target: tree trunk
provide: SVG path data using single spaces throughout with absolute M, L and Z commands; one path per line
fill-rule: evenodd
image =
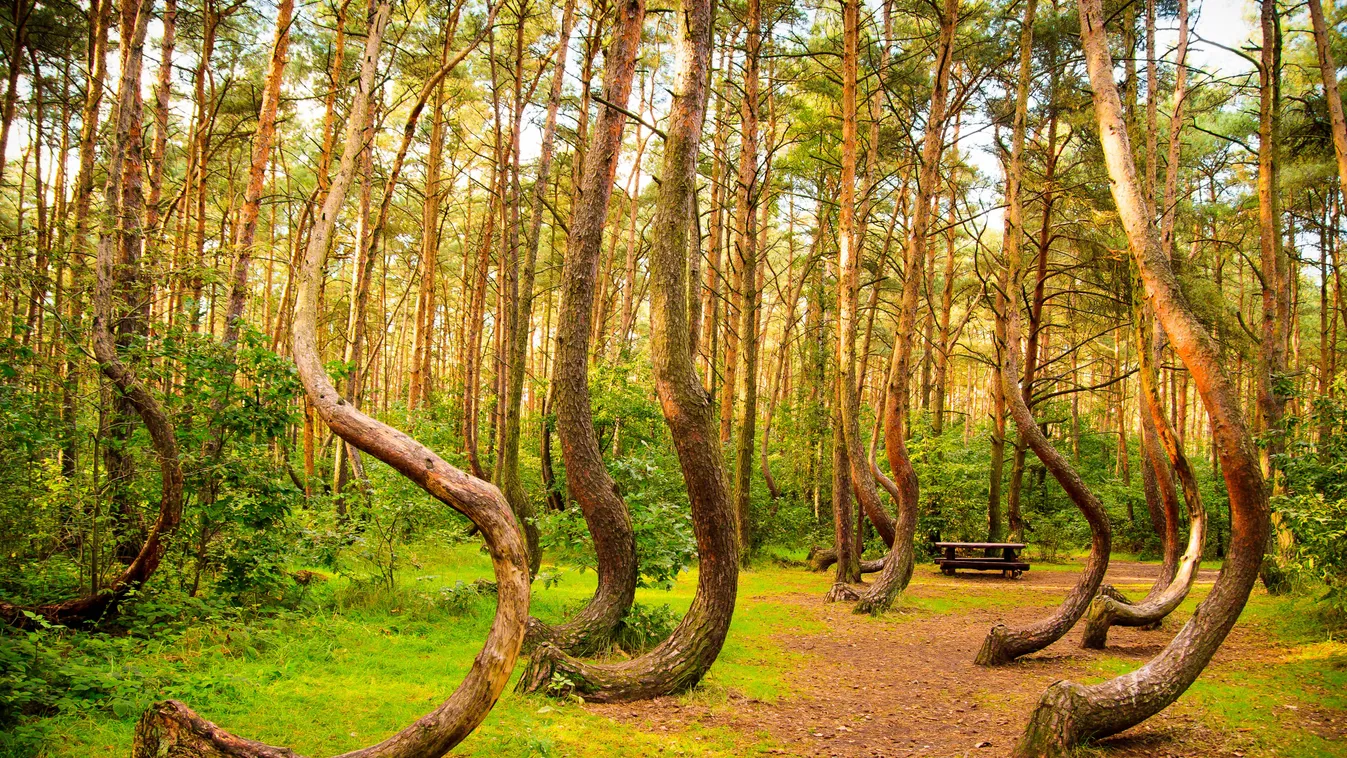
M 25 4 L 24 0 L 14 0 L 12 7 L 13 33 L 9 58 L 9 67 L 6 93 L 0 109 L 0 180 L 2 180 L 6 164 L 5 154 L 8 144 L 10 132 L 16 110 L 18 95 L 18 83 L 22 70 L 22 62 L 27 44 L 28 23 L 32 13 L 36 8 L 36 2 Z
M 390 0 L 379 3 L 367 34 L 358 91 L 354 98 L 341 160 L 307 246 L 296 305 L 292 349 L 305 390 L 322 417 L 338 436 L 393 467 L 436 498 L 467 516 L 483 533 L 492 556 L 497 582 L 497 613 L 483 649 L 457 691 L 438 708 L 377 745 L 346 754 L 355 757 L 403 758 L 442 754 L 461 742 L 486 716 L 506 684 L 523 640 L 529 597 L 527 559 L 516 521 L 499 491 L 487 483 L 466 475 L 408 436 L 361 413 L 339 396 L 326 374 L 318 351 L 316 329 L 319 285 L 327 249 L 338 214 L 353 177 L 376 70 L 380 43 L 391 9 Z M 200 756 L 292 756 L 291 751 L 237 738 L 208 723 L 175 700 L 152 705 L 137 726 L 133 757 L 144 758 L 168 754 Z
M 887 610 L 898 593 L 905 589 L 913 571 L 913 542 L 919 505 L 919 483 L 906 447 L 907 419 L 904 410 L 908 404 L 911 354 L 924 264 L 927 256 L 931 199 L 935 196 L 946 115 L 948 87 L 958 21 L 959 0 L 944 0 L 940 21 L 939 43 L 936 54 L 936 73 L 922 149 L 920 175 L 908 245 L 903 290 L 885 404 L 885 445 L 894 479 L 900 494 L 894 538 L 884 568 L 870 589 L 861 596 L 855 608 L 856 613 L 880 614 Z M 839 230 L 839 242 L 846 237 Z M 857 449 L 848 439 L 849 448 Z
M 559 310 L 553 397 L 568 485 L 588 524 L 596 555 L 598 586 L 591 602 L 566 624 L 549 628 L 535 621 L 530 624 L 530 642 L 543 643 L 535 650 L 533 667 L 552 650 L 591 653 L 606 641 L 631 606 L 637 582 L 635 540 L 630 516 L 604 464 L 595 427 L 589 392 L 589 345 L 593 330 L 595 289 L 603 239 L 603 232 L 627 116 L 611 107 L 601 109 L 585 159 L 584 180 L 572 214 L 562 275 L 562 298 Z M 645 12 L 644 0 L 624 0 L 605 60 L 604 101 L 625 107 L 630 95 Z
M 757 411 L 758 355 L 758 203 L 765 195 L 758 184 L 759 98 L 759 63 L 763 36 L 760 0 L 747 0 L 745 24 L 746 31 L 743 94 L 741 101 L 741 145 L 738 169 L 738 204 L 739 226 L 736 245 L 739 312 L 738 341 L 743 360 L 743 408 L 738 434 L 733 491 L 738 528 L 740 560 L 746 562 L 753 550 L 751 512 L 751 478 L 753 470 Z M 727 393 L 727 407 L 733 407 L 733 393 Z
M 860 15 L 859 0 L 843 0 L 843 37 L 842 160 L 838 212 L 838 295 L 836 399 L 846 449 L 843 455 L 834 455 L 834 463 L 840 462 L 851 467 L 847 479 L 861 508 L 887 545 L 894 545 L 896 525 L 881 501 L 860 434 L 860 391 L 858 379 L 856 344 L 858 333 L 860 276 L 863 234 L 858 233 L 856 219 L 857 107 L 857 79 Z M 840 476 L 834 474 L 835 486 Z M 838 545 L 844 541 L 839 534 Z M 834 505 L 839 497 L 834 493 Z
M 999 623 L 989 633 L 975 661 L 979 665 L 990 666 L 1008 663 L 1023 655 L 1043 649 L 1064 636 L 1082 615 L 1097 592 L 1106 572 L 1111 548 L 1111 529 L 1105 509 L 1064 456 L 1059 453 L 1040 429 L 1017 385 L 1020 377 L 1018 352 L 1021 336 L 1021 314 L 1018 306 L 1020 277 L 1018 256 L 1005 261 L 1007 272 L 1002 279 L 1008 283 L 1010 297 L 1005 314 L 999 317 L 1006 319 L 1006 343 L 1002 357 L 1002 379 L 1010 411 L 1020 435 L 1085 516 L 1091 531 L 1091 551 L 1088 561 L 1075 586 L 1052 615 L 1026 628 L 1017 631 Z
M 563 13 L 543 135 L 537 175 L 534 182 L 532 206 L 519 288 L 519 305 L 515 320 L 515 328 L 510 340 L 510 354 L 505 423 L 499 462 L 497 482 L 520 518 L 524 520 L 530 553 L 530 569 L 536 574 L 541 558 L 537 525 L 533 523 L 532 504 L 523 488 L 518 469 L 522 395 L 525 376 L 525 359 L 530 337 L 534 298 L 534 285 L 544 202 L 555 152 L 555 135 L 575 8 L 575 0 L 567 0 Z M 516 103 L 515 155 L 518 162 L 519 137 L 518 120 L 522 113 L 522 100 Z M 550 469 L 550 449 L 547 464 Z M 517 46 L 517 55 L 523 51 Z
M 1285 421 L 1287 401 L 1294 391 L 1293 379 L 1288 375 L 1287 348 L 1291 311 L 1287 259 L 1283 247 L 1280 171 L 1281 151 L 1281 63 L 1282 41 L 1281 21 L 1275 0 L 1262 0 L 1260 13 L 1262 34 L 1260 63 L 1259 158 L 1258 180 L 1261 302 L 1262 306 L 1257 402 L 1266 441 L 1262 448 L 1264 476 L 1274 492 L 1281 489 L 1278 458 L 1285 451 L 1287 431 Z M 1289 584 L 1276 543 L 1268 543 L 1269 559 L 1262 563 L 1262 577 L 1265 585 L 1273 594 L 1285 591 Z
M 429 377 L 431 362 L 431 335 L 434 328 L 435 294 L 440 237 L 439 223 L 444 144 L 444 89 L 442 80 L 434 87 L 433 102 L 430 112 L 431 124 L 422 207 L 419 271 L 419 281 L 413 339 L 413 357 L 409 381 L 409 394 L 408 407 L 413 410 L 428 404 Z M 454 29 L 452 23 L 444 32 L 444 41 L 441 51 L 441 65 L 447 62 L 454 40 Z
M 1041 222 L 1036 247 L 1036 270 L 1029 317 L 1028 334 L 1024 363 L 1024 374 L 1020 386 L 1025 403 L 1032 409 L 1034 402 L 1033 394 L 1040 356 L 1040 343 L 1043 326 L 1043 311 L 1046 301 L 1046 284 L 1048 276 L 1048 260 L 1052 242 L 1051 223 L 1053 210 L 1056 169 L 1059 154 L 1057 149 L 1058 111 L 1054 106 L 1058 74 L 1055 64 L 1055 50 L 1049 50 L 1049 82 L 1048 86 L 1049 112 L 1043 174 Z M 1016 439 L 1007 503 L 1011 530 L 1017 540 L 1022 539 L 1024 529 L 1020 506 L 1027 449 L 1025 436 L 1021 434 Z M 1020 243 L 1017 239 L 1015 251 L 1017 256 Z
M 711 4 L 708 0 L 685 0 L 678 18 L 677 64 L 650 258 L 651 268 L 652 357 L 656 387 L 688 487 L 699 560 L 698 589 L 688 613 L 669 638 L 642 657 L 627 662 L 594 666 L 563 657 L 553 647 L 538 650 L 520 680 L 521 689 L 537 690 L 550 684 L 558 674 L 573 683 L 574 690 L 589 700 L 604 702 L 624 701 L 678 693 L 695 686 L 718 656 L 732 617 L 737 589 L 738 561 L 733 515 L 714 425 L 714 410 L 696 373 L 687 320 L 687 249 L 698 149 L 705 109 L 712 26 Z M 638 19 L 642 8 L 637 0 L 633 8 Z M 633 13 L 623 13 L 623 27 Z
M 1177 353 L 1189 370 L 1212 417 L 1214 438 L 1230 498 L 1232 532 L 1229 555 L 1215 585 L 1177 636 L 1156 658 L 1135 672 L 1089 687 L 1063 680 L 1046 690 L 1013 754 L 1022 758 L 1065 755 L 1084 741 L 1113 735 L 1141 722 L 1173 703 L 1204 669 L 1239 616 L 1257 577 L 1269 531 L 1268 503 L 1253 441 L 1241 415 L 1231 382 L 1212 339 L 1189 306 L 1164 255 L 1158 230 L 1145 212 L 1116 88 L 1100 0 L 1081 0 L 1080 9 L 1082 37 L 1104 152 L 1112 182 L 1112 190 L 1148 295 Z
M 1112 586 L 1104 586 L 1088 610 L 1082 644 L 1085 648 L 1104 649 L 1109 626 L 1153 626 L 1174 611 L 1186 597 L 1197 575 L 1206 535 L 1206 516 L 1196 478 L 1174 430 L 1166 416 L 1156 385 L 1155 354 L 1144 349 L 1138 351 L 1140 366 L 1140 381 L 1146 408 L 1157 436 L 1156 443 L 1162 447 L 1181 482 L 1190 520 L 1190 532 L 1186 549 L 1170 571 L 1162 571 L 1162 578 L 1168 573 L 1166 584 L 1152 590 L 1145 600 L 1136 604 L 1127 603 Z M 1143 346 L 1151 342 L 1148 330 L 1139 329 L 1138 345 Z M 1186 24 L 1186 0 L 1180 0 L 1180 24 Z M 1177 512 L 1167 515 L 1167 522 L 1176 530 L 1178 517 Z M 1167 535 L 1167 541 L 1178 542 L 1175 536 Z
M 144 41 L 152 8 L 150 0 L 143 0 L 122 10 L 132 21 L 121 28 L 126 32 L 117 103 L 112 116 L 115 127 L 105 189 L 106 214 L 97 249 L 93 333 L 93 348 L 102 371 L 123 399 L 140 415 L 160 462 L 162 482 L 158 516 L 133 559 L 112 582 L 83 597 L 35 607 L 22 607 L 0 602 L 0 618 L 19 626 L 34 626 L 30 613 L 57 624 L 70 625 L 97 621 L 114 610 L 125 597 L 148 581 L 159 565 L 167 547 L 166 541 L 180 523 L 183 493 L 183 477 L 173 425 L 160 402 L 121 358 L 114 322 L 127 320 L 114 314 L 114 297 L 123 297 L 123 307 L 133 309 L 139 301 L 133 298 L 140 280 L 138 251 L 143 236 L 139 93 Z

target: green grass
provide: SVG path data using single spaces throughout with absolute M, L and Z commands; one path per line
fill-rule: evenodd
M 336 577 L 319 585 L 310 601 L 335 608 L 329 612 L 264 622 L 245 629 L 199 628 L 170 641 L 118 646 L 105 663 L 112 670 L 134 671 L 148 690 L 111 707 L 48 718 L 48 756 L 127 755 L 136 716 L 151 702 L 167 697 L 181 699 L 207 718 L 238 735 L 293 748 L 306 755 L 329 755 L 372 744 L 442 702 L 465 674 L 490 625 L 494 604 L 490 598 L 471 598 L 456 613 L 437 609 L 427 600 L 442 589 L 492 576 L 487 557 L 471 547 L 419 548 L 412 557 L 417 564 L 400 575 L 398 593 L 358 592 Z M 649 731 L 589 713 L 576 704 L 506 692 L 484 724 L 454 753 L 463 755 L 556 756 L 754 754 L 777 746 L 756 735 L 696 726 L 680 731 Z M 783 633 L 817 631 L 822 625 L 789 604 L 770 602 L 776 594 L 823 591 L 827 579 L 804 572 L 770 568 L 742 573 L 737 611 L 727 645 L 701 689 L 685 696 L 713 706 L 727 700 L 730 692 L 770 702 L 784 695 L 782 677 L 802 657 L 785 651 L 772 637 Z M 595 575 L 566 570 L 550 588 L 535 583 L 531 612 L 545 620 L 557 621 L 592 595 Z M 680 616 L 690 604 L 696 585 L 696 569 L 684 574 L 671 591 L 640 589 L 636 601 L 652 605 L 667 604 Z
M 84 649 L 102 651 L 98 665 L 127 679 L 128 687 L 100 707 L 66 711 L 47 720 L 47 756 L 127 756 L 135 719 L 151 701 L 175 697 L 237 735 L 291 747 L 307 755 L 330 755 L 372 744 L 439 704 L 464 675 L 491 623 L 493 598 L 460 592 L 455 603 L 440 601 L 441 591 L 491 575 L 488 558 L 473 547 L 421 547 L 411 552 L 395 593 L 360 589 L 338 577 L 312 586 L 308 612 L 243 624 L 207 623 L 161 640 L 104 640 Z M 1258 591 L 1241 622 L 1279 641 L 1280 660 L 1243 662 L 1204 674 L 1174 709 L 1200 714 L 1204 724 L 1231 733 L 1248 745 L 1302 758 L 1343 755 L 1342 747 L 1282 724 L 1290 704 L 1302 712 L 1347 708 L 1347 645 L 1327 637 L 1308 600 L 1269 597 Z M 507 691 L 483 725 L 454 754 L 474 756 L 757 755 L 784 748 L 768 736 L 695 723 L 666 729 L 636 720 L 615 721 L 572 703 Z M 766 561 L 741 574 L 736 614 L 726 646 L 702 687 L 682 697 L 715 713 L 736 707 L 731 694 L 771 703 L 791 695 L 785 676 L 808 661 L 782 646 L 781 637 L 826 631 L 816 611 L 789 596 L 822 594 L 832 577 Z M 1022 593 L 987 591 L 950 592 L 919 570 L 911 591 L 879 623 L 901 623 L 914 617 L 1025 603 Z M 555 622 L 591 597 L 595 575 L 545 566 L 558 580 L 534 585 L 532 613 Z M 696 586 L 696 570 L 683 574 L 672 590 L 640 589 L 636 600 L 647 605 L 667 604 L 679 615 L 687 609 Z M 1136 659 L 1104 655 L 1091 665 L 1096 681 L 1135 668 Z M 1185 617 L 1207 589 L 1199 586 L 1183 608 Z

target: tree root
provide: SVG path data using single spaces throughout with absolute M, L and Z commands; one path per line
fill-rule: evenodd
M 840 602 L 854 602 L 860 600 L 864 588 L 857 587 L 843 582 L 838 582 L 833 584 L 824 597 L 824 601 L 829 603 Z

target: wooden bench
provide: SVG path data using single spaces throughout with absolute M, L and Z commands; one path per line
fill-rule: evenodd
M 944 556 L 935 561 L 941 568 L 943 574 L 953 576 L 959 568 L 983 571 L 988 570 L 1001 571 L 1006 578 L 1018 578 L 1031 567 L 1028 563 L 1019 559 L 1019 552 L 1027 546 L 1021 543 L 958 542 L 936 542 L 936 547 L 944 551 Z M 957 555 L 958 550 L 1001 550 L 1000 557 L 982 555 L 974 557 Z

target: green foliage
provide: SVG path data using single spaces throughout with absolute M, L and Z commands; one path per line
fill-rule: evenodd
M 687 497 L 676 458 L 649 446 L 610 462 L 609 469 L 630 512 L 637 545 L 637 556 L 640 575 L 639 586 L 670 587 L 675 578 L 694 560 L 696 549 Z M 544 547 L 560 561 L 569 565 L 591 569 L 596 565 L 592 539 L 578 505 L 573 505 L 562 511 L 542 516 Z
M 611 641 L 612 646 L 630 654 L 638 654 L 647 650 L 669 637 L 681 618 L 666 604 L 656 605 L 647 605 L 637 602 L 632 605 L 615 631 Z
M 1340 377 L 1334 384 L 1333 393 L 1314 399 L 1311 417 L 1305 420 L 1291 419 L 1293 427 L 1305 427 L 1309 433 L 1298 438 L 1277 461 L 1283 468 L 1286 493 L 1271 500 L 1281 528 L 1288 529 L 1294 540 L 1277 557 L 1303 586 L 1317 590 L 1320 599 L 1340 620 L 1347 620 L 1347 401 L 1343 398 L 1347 385 Z

